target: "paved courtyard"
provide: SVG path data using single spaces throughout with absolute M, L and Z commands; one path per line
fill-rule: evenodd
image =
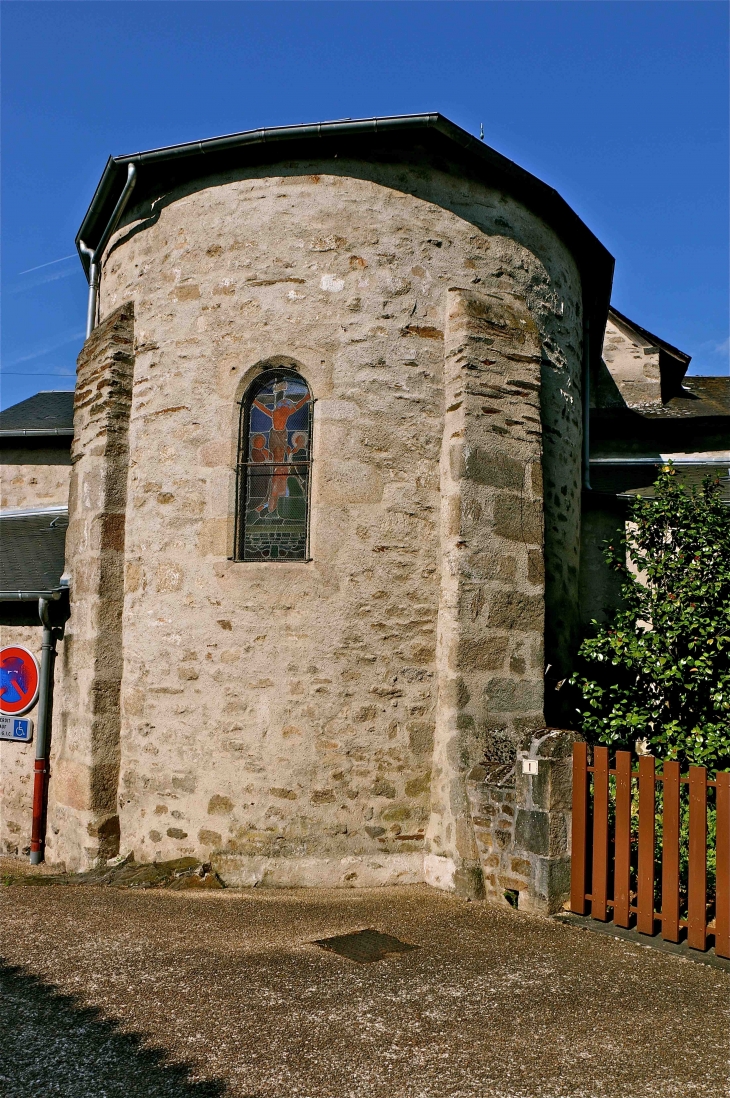
M 118 890 L 111 887 L 0 887 L 1 984 L 0 1091 L 4 1098 L 215 1098 L 600 1098 L 727 1098 L 729 1091 L 730 975 L 629 943 L 484 904 L 467 902 L 421 887 L 344 891 L 296 890 L 187 892 Z M 373 926 L 420 948 L 362 965 L 317 947 L 313 940 Z

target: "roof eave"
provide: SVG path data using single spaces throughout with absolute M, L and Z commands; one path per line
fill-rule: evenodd
M 612 314 L 618 318 L 620 322 L 629 327 L 648 342 L 663 350 L 671 356 L 677 359 L 686 369 L 691 361 L 692 356 L 687 354 L 670 344 L 665 340 L 644 328 L 623 314 L 612 305 L 609 308 L 609 315 Z
M 76 238 L 77 247 L 88 279 L 89 258 L 79 248 L 81 239 L 91 247 L 101 234 L 96 232 L 96 220 L 111 194 L 117 189 L 121 192 L 126 166 L 132 163 L 138 166 L 248 146 L 268 145 L 296 141 L 315 141 L 331 137 L 419 130 L 435 130 L 490 167 L 497 174 L 513 183 L 518 200 L 533 199 L 538 208 L 534 211 L 560 233 L 559 225 L 568 229 L 574 251 L 585 253 L 579 266 L 595 275 L 596 266 L 602 268 L 597 282 L 605 284 L 590 306 L 590 311 L 604 316 L 608 309 L 614 262 L 613 257 L 555 189 L 436 112 L 431 113 L 264 128 L 109 158 Z

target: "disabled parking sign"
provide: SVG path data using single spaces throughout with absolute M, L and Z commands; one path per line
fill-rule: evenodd
M 32 740 L 33 732 L 33 722 L 30 718 L 24 717 L 13 717 L 0 714 L 0 740 L 9 740 L 23 743 L 27 743 Z
M 0 715 L 19 717 L 34 707 L 38 697 L 40 676 L 38 663 L 33 653 L 21 646 L 8 646 L 0 649 Z M 11 736 L 6 738 L 20 738 Z

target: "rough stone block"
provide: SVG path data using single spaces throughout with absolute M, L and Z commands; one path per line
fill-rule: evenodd
M 524 485 L 525 467 L 523 462 L 502 452 L 492 452 L 479 447 L 466 450 L 464 462 L 464 475 L 471 480 L 479 484 L 500 488 L 506 488 L 520 491 Z
M 509 637 L 502 635 L 485 635 L 470 636 L 466 634 L 460 641 L 458 653 L 458 664 L 460 669 L 467 670 L 499 670 L 504 664 L 509 645 Z
M 548 856 L 550 847 L 550 831 L 548 814 L 541 811 L 519 809 L 517 814 L 515 828 L 515 850 Z
M 543 523 L 541 501 L 536 501 L 507 492 L 501 492 L 495 501 L 494 514 L 494 529 L 496 534 L 512 541 L 535 545 L 540 545 L 542 541 Z
M 535 807 L 551 812 L 570 812 L 572 805 L 572 759 L 540 759 L 538 765 L 538 774 L 531 778 L 532 796 L 532 802 Z
M 540 909 L 540 913 L 551 914 L 561 909 L 564 902 L 570 894 L 570 883 L 571 873 L 569 857 L 555 858 L 544 858 L 540 857 L 536 861 L 534 869 L 535 874 L 534 893 L 544 906 Z
M 521 712 L 534 710 L 542 704 L 543 688 L 541 681 L 517 680 L 501 678 L 492 678 L 487 684 L 485 690 L 485 698 L 491 710 L 507 712 Z
M 495 592 L 491 600 L 488 619 L 489 625 L 499 629 L 529 631 L 541 631 L 544 623 L 544 604 L 541 595 L 525 595 L 520 592 L 507 590 Z
M 483 871 L 481 865 L 470 865 L 466 864 L 456 868 L 454 875 L 454 888 L 457 895 L 464 898 L 475 899 L 483 899 L 485 892 Z
M 569 815 L 556 812 L 548 813 L 550 823 L 549 826 L 549 850 L 548 852 L 550 856 L 560 856 L 566 854 L 569 848 Z
M 535 585 L 543 585 L 545 581 L 544 559 L 542 551 L 535 549 L 528 550 L 528 560 L 527 575 L 529 583 Z

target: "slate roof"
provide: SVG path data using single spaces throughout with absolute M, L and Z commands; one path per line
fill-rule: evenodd
M 683 392 L 669 401 L 666 407 L 668 412 L 681 416 L 704 417 L 730 417 L 730 376 L 691 376 L 683 378 Z
M 73 413 L 74 391 L 42 391 L 0 412 L 0 437 L 45 436 L 73 436 Z
M 19 511 L 0 513 L 0 601 L 39 598 L 60 588 L 60 578 L 64 570 L 66 528 L 68 524 L 67 508 L 56 507 L 34 511 Z

